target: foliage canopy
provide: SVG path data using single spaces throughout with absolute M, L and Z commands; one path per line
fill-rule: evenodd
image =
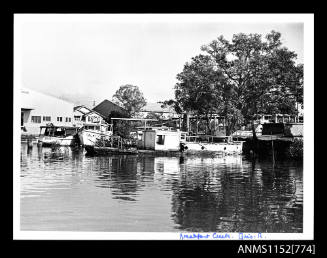
M 225 117 L 227 126 L 227 135 L 235 130 L 235 126 L 254 119 L 254 114 L 266 113 L 271 114 L 283 113 L 296 114 L 296 103 L 303 105 L 303 64 L 295 64 L 297 55 L 293 52 L 282 46 L 281 33 L 272 30 L 262 40 L 262 35 L 256 34 L 235 34 L 230 42 L 221 36 L 207 45 L 201 47 L 203 53 L 196 56 L 184 65 L 183 71 L 176 76 L 178 81 L 175 87 L 175 100 L 164 101 L 163 105 L 172 105 L 178 113 L 189 112 L 209 119 L 212 114 L 218 114 Z
M 142 92 L 140 91 L 138 86 L 128 84 L 126 85 L 122 85 L 116 92 L 113 96 L 113 101 L 117 104 L 123 107 L 128 113 L 131 116 L 135 115 L 138 112 L 146 105 L 146 100 L 144 97 Z

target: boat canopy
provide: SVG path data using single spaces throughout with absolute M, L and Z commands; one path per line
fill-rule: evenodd
M 70 129 L 78 129 L 78 127 L 72 126 L 58 126 L 50 125 L 46 125 L 44 126 L 40 126 L 40 128 L 55 128 Z
M 46 136 L 52 136 L 56 137 L 63 136 L 75 135 L 77 133 L 78 127 L 66 126 L 58 126 L 49 125 L 45 126 L 40 126 L 40 136 L 44 128 L 44 133 L 42 133 Z

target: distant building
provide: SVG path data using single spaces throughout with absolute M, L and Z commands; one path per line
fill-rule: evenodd
M 73 114 L 74 104 L 70 102 L 39 92 L 30 89 L 22 88 L 21 91 L 21 128 L 23 134 L 30 134 L 35 135 L 39 134 L 40 130 L 40 126 L 43 126 L 52 123 L 53 125 L 72 126 L 73 118 Z
M 106 118 L 97 112 L 83 105 L 79 106 L 74 107 L 74 118 L 73 125 L 79 127 L 80 127 L 87 123 L 88 124 L 103 124 L 107 123 L 104 120 L 104 118 Z
M 170 107 L 166 107 L 164 108 L 160 106 L 163 104 L 157 103 L 146 103 L 148 104 L 144 107 L 142 109 L 139 113 L 140 113 L 140 116 L 145 118 L 146 117 L 150 114 L 152 114 L 150 113 L 158 115 L 163 118 L 161 119 L 167 119 L 178 118 L 181 116 L 175 112 L 177 111 Z
M 128 116 L 128 115 L 127 111 L 123 108 L 112 102 L 108 100 L 104 100 L 99 104 L 92 109 L 104 117 L 107 118 L 113 111 L 118 112 L 126 116 Z

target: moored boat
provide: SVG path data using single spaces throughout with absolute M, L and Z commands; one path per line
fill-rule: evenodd
M 230 155 L 233 154 L 242 154 L 243 145 L 243 141 L 233 141 L 231 136 L 221 136 L 217 137 L 213 136 L 188 136 L 186 135 L 182 141 L 181 139 L 181 151 L 185 153 L 192 153 L 196 154 L 201 153 L 218 153 Z
M 80 127 L 78 134 L 79 140 L 81 145 L 86 146 L 94 146 L 99 140 L 108 141 L 112 135 L 113 133 L 112 128 L 112 124 L 108 124 L 104 123 L 100 124 L 85 123 L 81 129 Z
M 77 127 L 65 126 L 56 126 L 52 124 L 51 124 L 44 126 L 40 126 L 40 135 L 38 140 L 38 144 L 42 144 L 41 145 L 46 147 L 47 146 L 59 145 L 64 146 L 72 146 L 76 144 L 76 136 L 78 128 Z

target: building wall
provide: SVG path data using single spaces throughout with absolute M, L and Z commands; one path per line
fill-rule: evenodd
M 155 149 L 156 150 L 171 150 L 178 151 L 180 148 L 180 134 L 179 132 L 169 131 L 157 131 L 157 136 L 162 135 L 165 137 L 164 144 L 158 144 L 156 140 Z
M 35 91 L 28 89 L 21 89 L 21 111 L 23 118 L 23 125 L 26 129 L 26 133 L 25 131 L 24 134 L 39 134 L 40 130 L 40 126 L 43 126 L 49 123 L 51 123 L 55 125 L 72 126 L 74 118 L 73 113 L 74 104 L 60 99 L 55 97 L 51 96 Z M 33 122 L 31 117 L 40 117 L 41 121 Z M 44 121 L 44 117 L 50 117 L 50 120 Z M 61 117 L 61 121 L 56 118 Z

